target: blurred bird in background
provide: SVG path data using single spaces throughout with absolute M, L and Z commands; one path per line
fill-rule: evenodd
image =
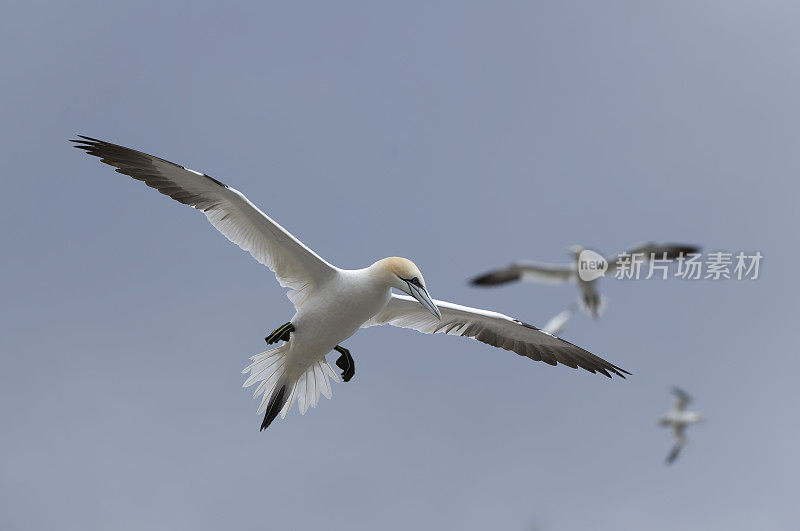
M 672 387 L 672 393 L 676 396 L 676 400 L 667 414 L 658 420 L 658 425 L 666 427 L 671 427 L 675 438 L 676 442 L 666 459 L 666 464 L 671 465 L 678 457 L 688 441 L 685 435 L 685 431 L 687 426 L 701 422 L 703 420 L 703 416 L 700 412 L 686 411 L 686 406 L 692 401 L 692 397 L 688 393 L 677 387 Z
M 650 242 L 637 245 L 628 250 L 606 258 L 595 252 L 578 245 L 571 246 L 567 249 L 573 257 L 573 262 L 569 264 L 550 264 L 526 261 L 515 262 L 504 268 L 495 269 L 471 279 L 470 283 L 475 286 L 489 287 L 520 281 L 558 284 L 569 283 L 576 283 L 581 293 L 581 303 L 584 310 L 596 319 L 603 313 L 606 299 L 597 292 L 597 281 L 607 273 L 612 274 L 627 268 L 637 267 L 648 260 L 658 260 L 671 261 L 687 255 L 701 252 L 699 246 L 680 244 L 661 244 Z M 582 261 L 588 261 L 587 256 L 597 267 L 591 275 L 578 274 Z

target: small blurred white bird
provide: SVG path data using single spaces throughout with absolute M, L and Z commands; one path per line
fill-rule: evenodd
M 493 270 L 474 278 L 470 281 L 472 285 L 485 287 L 499 285 L 522 280 L 543 283 L 562 283 L 571 282 L 576 283 L 580 290 L 582 306 L 595 319 L 601 315 L 604 308 L 606 299 L 597 292 L 597 281 L 605 274 L 614 274 L 619 269 L 631 266 L 634 255 L 642 263 L 653 258 L 657 260 L 674 260 L 683 255 L 698 253 L 700 250 L 698 246 L 678 244 L 659 244 L 650 242 L 636 245 L 630 250 L 605 258 L 607 269 L 601 272 L 594 279 L 586 280 L 578 274 L 579 262 L 584 251 L 602 260 L 602 256 L 577 245 L 569 247 L 568 251 L 574 256 L 573 262 L 569 264 L 550 264 L 522 261 L 513 263 L 506 267 Z
M 691 402 L 692 398 L 689 394 L 679 388 L 674 386 L 671 391 L 676 396 L 676 400 L 667 414 L 658 420 L 659 426 L 671 427 L 675 438 L 676 442 L 666 459 L 666 464 L 670 465 L 676 460 L 682 450 L 686 445 L 688 441 L 685 435 L 685 431 L 688 425 L 699 423 L 703 420 L 703 415 L 698 412 L 686 411 L 685 408 Z

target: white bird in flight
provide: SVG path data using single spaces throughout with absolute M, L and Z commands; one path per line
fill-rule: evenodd
M 575 312 L 575 305 L 570 305 L 569 307 L 552 317 L 544 326 L 541 330 L 551 335 L 558 335 L 563 331 L 567 323 L 573 316 Z
M 243 374 L 250 373 L 243 387 L 258 383 L 253 397 L 262 396 L 257 413 L 265 412 L 261 428 L 266 429 L 279 413 L 283 419 L 297 400 L 301 414 L 318 403 L 320 393 L 331 398 L 330 378 L 338 381 L 338 377 L 325 359 L 332 349 L 341 354 L 336 363 L 343 371 L 343 379 L 348 382 L 355 372 L 352 355 L 341 344 L 360 328 L 384 324 L 414 329 L 427 334 L 436 333 L 465 336 L 552 365 L 559 363 L 610 377 L 615 374 L 623 378 L 630 373 L 576 346 L 541 331 L 535 327 L 499 313 L 431 299 L 423 276 L 415 264 L 408 259 L 393 257 L 382 259 L 363 269 L 349 270 L 336 267 L 325 261 L 260 210 L 240 192 L 209 176 L 142 152 L 81 135 L 74 145 L 129 176 L 182 203 L 202 211 L 216 229 L 274 272 L 281 286 L 286 287 L 296 312 L 290 321 L 279 327 L 266 338 L 268 344 L 283 342 L 280 346 L 254 356 Z M 393 288 L 411 296 L 396 295 Z
M 689 394 L 677 387 L 673 387 L 672 392 L 676 396 L 676 400 L 667 414 L 658 420 L 659 426 L 671 427 L 675 438 L 676 442 L 666 459 L 666 464 L 668 465 L 674 462 L 688 442 L 685 433 L 687 426 L 701 422 L 704 416 L 698 412 L 686 411 L 686 406 L 691 402 L 692 398 Z
M 477 286 L 495 286 L 522 280 L 543 283 L 560 283 L 573 282 L 577 284 L 581 292 L 581 301 L 584 307 L 595 319 L 600 316 L 605 306 L 605 298 L 597 292 L 597 282 L 602 275 L 590 280 L 585 280 L 579 275 L 578 266 L 583 252 L 588 250 L 576 245 L 568 248 L 574 259 L 571 264 L 549 264 L 526 261 L 515 262 L 506 267 L 493 270 L 472 279 L 471 284 Z M 629 267 L 634 256 L 642 263 L 653 258 L 659 260 L 673 260 L 683 256 L 700 252 L 699 247 L 679 244 L 659 244 L 650 242 L 638 245 L 628 251 L 606 258 L 607 268 L 603 273 L 614 274 L 619 268 Z M 600 255 L 590 251 L 590 253 L 602 259 Z

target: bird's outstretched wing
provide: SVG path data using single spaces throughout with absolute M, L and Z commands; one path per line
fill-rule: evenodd
M 517 262 L 506 267 L 493 270 L 471 279 L 470 283 L 477 286 L 493 286 L 521 280 L 548 283 L 564 283 L 576 278 L 577 273 L 575 268 L 570 266 L 538 263 L 534 262 Z
M 215 228 L 231 241 L 250 253 L 255 259 L 272 270 L 281 285 L 290 289 L 288 295 L 296 307 L 300 307 L 311 290 L 335 272 L 335 268 L 320 257 L 255 206 L 240 192 L 209 176 L 145 153 L 114 144 L 81 135 L 78 140 L 73 140 L 75 147 L 101 159 L 105 163 L 115 167 L 116 171 L 138 180 L 181 203 L 191 206 L 203 212 Z
M 674 409 L 678 411 L 684 411 L 686 406 L 692 401 L 692 396 L 687 393 L 677 386 L 672 386 L 672 393 L 677 399 L 674 405 Z
M 556 315 L 549 320 L 542 329 L 543 332 L 552 335 L 560 334 L 564 329 L 567 323 L 575 313 L 575 306 L 574 304 Z
M 666 465 L 670 465 L 674 463 L 674 462 L 678 457 L 683 447 L 683 443 L 676 443 L 671 450 L 666 459 L 665 462 Z
M 665 461 L 667 465 L 671 465 L 678 457 L 680 453 L 685 446 L 687 442 L 685 435 L 686 424 L 673 424 L 673 433 L 676 439 L 676 442 L 667 457 Z
M 625 260 L 630 261 L 632 256 L 636 255 L 641 256 L 642 260 L 658 259 L 675 260 L 683 254 L 685 256 L 691 254 L 699 253 L 701 249 L 697 246 L 685 244 L 677 244 L 671 243 L 661 244 L 653 242 L 647 242 L 635 245 L 630 249 L 613 256 L 607 258 L 609 266 L 607 273 L 613 273 L 620 265 Z
M 438 319 L 412 297 L 393 294 L 391 299 L 384 310 L 363 325 L 364 327 L 384 324 L 413 329 L 427 334 L 440 333 L 470 337 L 487 344 L 517 353 L 537 361 L 542 361 L 551 365 L 563 364 L 573 368 L 580 367 L 592 373 L 598 372 L 610 378 L 612 373 L 624 378 L 629 372 L 598 357 L 579 347 L 541 331 L 535 327 L 499 313 L 459 305 L 438 300 L 434 301 L 442 314 L 442 320 Z

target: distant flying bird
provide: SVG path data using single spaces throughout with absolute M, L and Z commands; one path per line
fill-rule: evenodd
M 542 331 L 555 336 L 560 334 L 564 329 L 567 323 L 572 317 L 576 311 L 575 305 L 570 305 L 569 307 L 556 315 L 549 320 L 542 329 Z
M 602 275 L 591 280 L 584 280 L 579 274 L 578 269 L 581 256 L 585 249 L 578 245 L 567 248 L 574 258 L 572 264 L 551 264 L 523 261 L 517 262 L 503 268 L 493 270 L 472 279 L 471 284 L 477 286 L 495 286 L 521 280 L 525 281 L 545 283 L 562 283 L 573 282 L 577 284 L 581 292 L 581 300 L 584 307 L 595 319 L 600 316 L 605 305 L 605 298 L 598 293 L 596 283 Z M 642 260 L 659 259 L 674 260 L 681 256 L 699 252 L 699 247 L 679 244 L 659 244 L 651 242 L 639 245 L 628 251 L 605 259 L 608 265 L 605 273 L 613 274 L 620 268 L 628 267 L 631 263 L 631 256 L 640 256 Z
M 669 465 L 675 461 L 688 442 L 685 434 L 686 426 L 698 423 L 703 420 L 703 415 L 698 412 L 685 411 L 686 406 L 691 402 L 692 397 L 684 391 L 677 387 L 673 387 L 672 392 L 676 396 L 676 400 L 667 414 L 658 420 L 659 426 L 671 427 L 675 438 L 676 442 L 666 459 L 666 464 Z
M 340 344 L 362 327 L 385 324 L 414 329 L 427 334 L 438 333 L 465 336 L 552 365 L 559 363 L 610 377 L 615 374 L 623 378 L 630 373 L 574 345 L 544 333 L 535 327 L 502 314 L 431 299 L 422 274 L 414 263 L 404 258 L 384 258 L 363 269 L 345 270 L 329 264 L 260 210 L 238 191 L 207 175 L 141 152 L 81 135 L 75 146 L 129 176 L 182 203 L 202 211 L 216 229 L 274 272 L 280 285 L 289 289 L 288 296 L 295 306 L 295 315 L 265 338 L 268 344 L 283 342 L 280 346 L 252 357 L 253 362 L 242 373 L 249 373 L 244 387 L 259 383 L 253 397 L 262 396 L 258 411 L 265 414 L 261 429 L 267 428 L 279 413 L 284 417 L 297 399 L 301 414 L 318 403 L 320 393 L 331 398 L 330 378 L 339 379 L 325 359 L 332 349 L 341 354 L 335 364 L 342 370 L 343 379 L 348 382 L 356 372 L 350 352 Z M 411 296 L 392 294 L 393 288 Z

